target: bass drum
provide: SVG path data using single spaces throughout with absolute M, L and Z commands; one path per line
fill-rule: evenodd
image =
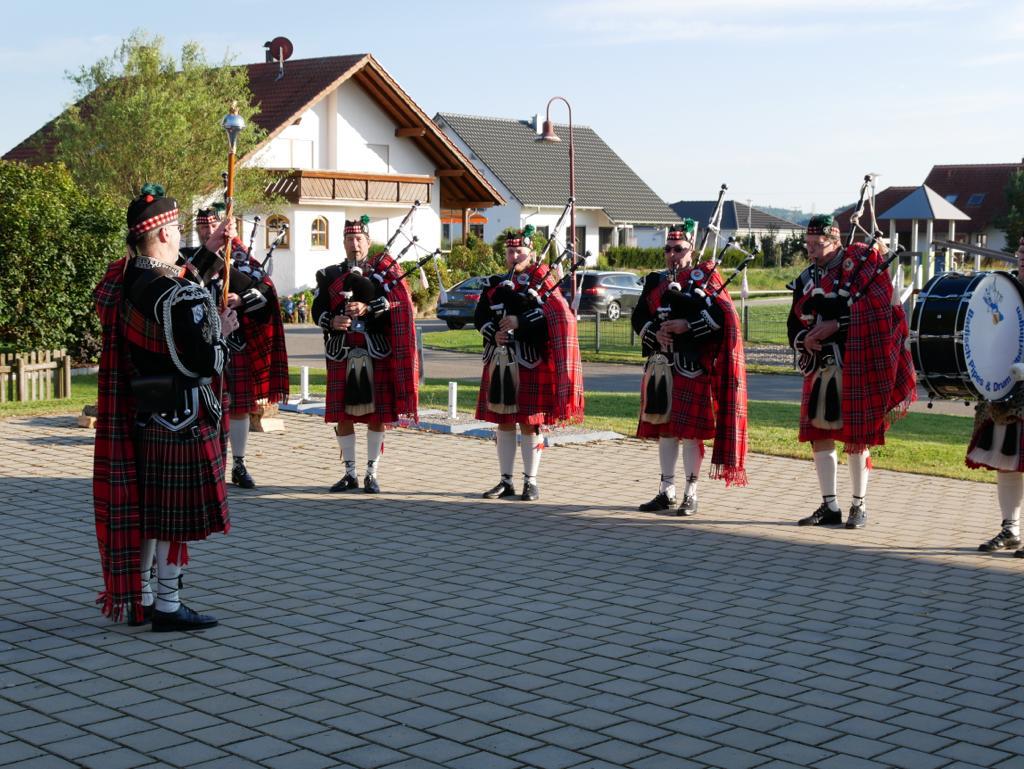
M 933 398 L 997 401 L 1010 397 L 1021 386 L 1011 371 L 1024 360 L 1024 289 L 1015 277 L 1006 272 L 981 272 L 972 274 L 946 273 L 935 276 L 922 289 L 912 313 L 909 344 L 919 382 Z

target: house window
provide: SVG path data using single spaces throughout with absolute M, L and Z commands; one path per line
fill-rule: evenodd
M 951 204 L 955 205 L 957 199 L 958 199 L 959 195 L 955 193 L 951 194 L 945 195 L 945 200 Z
M 577 254 L 581 254 L 585 252 L 586 226 L 576 226 L 576 250 Z M 571 234 L 572 230 L 567 227 L 565 233 L 567 247 L 571 242 Z
M 279 242 L 277 247 L 283 249 L 289 249 L 289 244 L 290 236 L 287 230 L 288 220 L 286 217 L 279 215 L 273 215 L 267 219 L 265 245 L 268 250 L 283 228 L 285 228 L 285 233 Z
M 484 238 L 484 224 L 474 224 L 470 223 L 470 233 L 480 239 Z
M 315 249 L 328 249 L 328 237 L 329 231 L 327 218 L 323 217 L 317 217 L 313 222 L 311 226 L 311 247 Z
M 986 193 L 973 193 L 969 198 L 966 204 L 969 207 L 975 207 L 980 206 L 985 199 Z

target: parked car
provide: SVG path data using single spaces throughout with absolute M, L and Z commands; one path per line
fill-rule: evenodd
M 618 320 L 624 314 L 628 317 L 637 304 L 643 288 L 643 278 L 628 272 L 594 271 L 583 271 L 577 274 L 577 284 L 580 288 L 579 314 L 599 314 L 612 321 Z M 570 276 L 566 275 L 558 286 L 568 301 L 572 291 Z
M 488 284 L 488 277 L 470 277 L 447 290 L 447 303 L 438 302 L 437 313 L 438 319 L 445 321 L 449 329 L 460 329 L 473 321 L 475 309 L 482 291 Z

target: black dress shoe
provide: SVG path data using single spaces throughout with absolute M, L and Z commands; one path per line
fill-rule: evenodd
M 359 483 L 356 477 L 352 475 L 347 474 L 340 479 L 340 480 L 330 487 L 329 492 L 334 493 L 346 491 L 359 488 Z
M 653 499 L 648 502 L 639 505 L 638 510 L 645 512 L 656 512 L 668 510 L 675 504 L 675 498 L 669 496 L 663 492 L 659 492 Z
M 152 632 L 192 631 L 209 628 L 218 625 L 218 620 L 211 616 L 197 613 L 183 604 L 174 612 L 163 612 L 154 610 L 152 617 Z
M 848 518 L 845 525 L 846 529 L 863 529 L 866 525 L 866 506 L 863 504 L 850 507 Z
M 512 484 L 506 481 L 502 480 L 497 485 L 483 493 L 482 497 L 486 499 L 497 499 L 515 496 L 516 492 Z
M 251 489 L 255 488 L 255 483 L 248 471 L 244 463 L 240 461 L 236 461 L 232 469 L 231 482 L 235 485 L 245 489 Z
M 375 475 L 365 475 L 363 483 L 363 489 L 365 493 L 372 494 L 380 493 L 380 487 Z
M 535 501 L 539 499 L 539 488 L 535 483 L 525 482 L 520 498 L 523 501 Z
M 154 610 L 154 605 L 142 606 L 142 620 L 130 620 L 127 625 L 134 627 L 142 626 L 151 622 Z
M 696 514 L 698 510 L 698 501 L 692 495 L 685 495 L 679 507 L 675 512 L 675 515 L 686 517 L 691 516 Z
M 995 552 L 1000 550 L 1018 548 L 1021 544 L 1021 540 L 1018 535 L 1014 535 L 1008 527 L 1004 527 L 996 536 L 984 543 L 978 546 L 978 550 L 982 552 Z
M 842 518 L 841 511 L 835 510 L 831 510 L 825 502 L 818 508 L 811 515 L 801 519 L 796 523 L 800 526 L 837 525 L 842 525 Z

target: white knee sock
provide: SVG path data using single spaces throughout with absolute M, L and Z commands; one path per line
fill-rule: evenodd
M 148 607 L 154 604 L 154 594 L 150 583 L 153 563 L 157 540 L 155 539 L 146 539 L 142 541 L 140 556 L 140 570 L 142 586 L 142 605 Z
M 237 418 L 231 416 L 229 431 L 232 456 L 242 458 L 246 455 L 247 442 L 249 434 L 250 422 L 247 414 Z
M 159 541 L 156 548 L 157 582 L 157 591 L 155 609 L 161 612 L 176 612 L 180 605 L 179 592 L 179 579 L 181 572 L 181 565 L 168 563 L 168 557 L 173 543 L 169 541 Z
M 1020 536 L 1020 523 L 1021 501 L 1024 490 L 1024 475 L 1020 472 L 997 472 L 997 496 L 1002 517 L 1002 527 L 1008 529 L 1016 536 Z
M 659 491 L 671 499 L 675 498 L 676 491 L 675 482 L 675 472 L 679 451 L 678 440 L 671 436 L 660 436 L 658 444 L 659 460 L 661 476 Z
M 384 431 L 378 431 L 368 430 L 367 435 L 367 475 L 375 477 L 379 462 L 379 459 L 383 452 L 383 448 L 385 433 Z
M 817 451 L 813 453 L 814 463 L 823 500 L 831 510 L 836 511 L 840 509 L 836 498 L 837 454 L 834 448 L 828 451 Z
M 513 474 L 516 445 L 516 434 L 515 430 L 496 430 L 496 441 L 500 475 L 502 480 L 511 483 Z
M 540 461 L 544 444 L 544 437 L 540 434 L 527 433 L 522 435 L 521 450 L 521 455 L 523 462 L 523 467 L 524 481 L 528 483 L 536 484 Z
M 857 454 L 847 454 L 852 488 L 853 506 L 863 505 L 867 490 L 869 472 L 868 465 L 869 453 L 866 449 L 863 453 Z
M 341 456 L 344 466 L 346 475 L 350 475 L 356 478 L 356 438 L 355 433 L 347 435 L 336 435 L 337 440 L 341 451 Z
M 691 439 L 683 439 L 682 444 L 682 449 L 684 469 L 686 476 L 686 484 L 684 495 L 697 499 L 697 483 L 703 459 L 703 441 Z

